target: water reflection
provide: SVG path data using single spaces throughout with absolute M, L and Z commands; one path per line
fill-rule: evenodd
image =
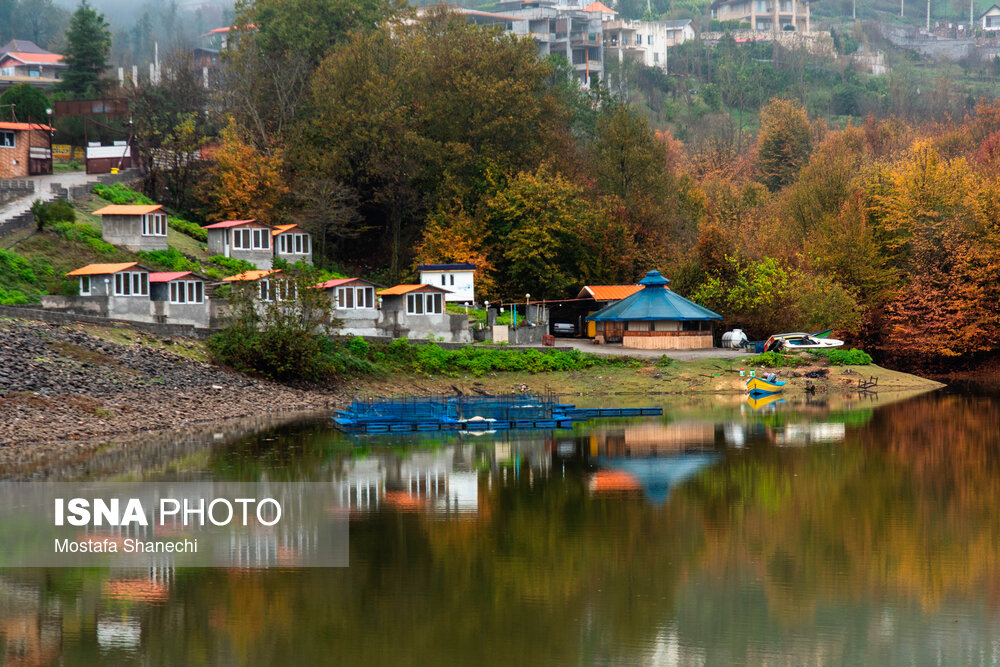
M 127 461 L 128 474 L 153 479 L 307 479 L 336 485 L 352 515 L 350 568 L 308 571 L 184 570 L 159 571 L 9 570 L 0 575 L 0 658 L 5 664 L 151 664 L 324 664 L 349 661 L 370 664 L 546 662 L 628 664 L 992 664 L 1000 637 L 1000 524 L 994 518 L 1000 498 L 1000 403 L 991 398 L 933 395 L 889 405 L 865 400 L 855 405 L 783 404 L 763 411 L 736 404 L 667 410 L 663 419 L 602 421 L 566 431 L 436 439 L 349 439 L 330 431 L 322 420 L 303 422 L 190 451 L 165 462 L 160 451 L 149 468 Z

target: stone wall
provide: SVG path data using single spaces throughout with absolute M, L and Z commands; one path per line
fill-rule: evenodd
M 212 335 L 214 331 L 185 325 L 139 322 L 112 319 L 108 319 L 103 317 L 21 306 L 0 306 L 0 317 L 22 318 L 30 320 L 59 323 L 70 323 L 79 322 L 109 326 L 122 326 L 147 331 L 156 335 L 169 337 L 176 336 L 203 339 Z

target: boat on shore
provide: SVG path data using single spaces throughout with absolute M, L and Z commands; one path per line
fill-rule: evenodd
M 752 377 L 747 380 L 746 387 L 751 396 L 761 396 L 783 392 L 783 386 L 787 383 L 784 381 L 779 381 L 775 379 L 768 379 L 757 377 Z

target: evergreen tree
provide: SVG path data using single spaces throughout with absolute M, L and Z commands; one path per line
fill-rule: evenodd
M 17 122 L 47 122 L 48 118 L 47 109 L 51 108 L 51 103 L 45 95 L 26 83 L 22 83 L 12 87 L 0 96 L 0 119 L 9 120 L 13 116 Z M 13 114 L 10 113 L 13 106 Z
M 98 95 L 100 91 L 100 77 L 107 68 L 111 46 L 111 32 L 105 17 L 89 5 L 86 0 L 82 0 L 80 5 L 73 15 L 66 36 L 67 43 L 63 61 L 69 66 L 58 87 L 59 91 L 70 93 L 72 97 L 81 98 Z

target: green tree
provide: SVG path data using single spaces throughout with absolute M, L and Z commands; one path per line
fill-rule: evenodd
M 49 114 L 47 110 L 51 108 L 51 102 L 45 95 L 29 84 L 21 83 L 5 91 L 0 97 L 0 113 L 5 118 L 9 118 L 8 114 L 12 108 L 14 118 L 19 122 L 47 122 Z
M 83 0 L 72 16 L 66 36 L 67 43 L 64 52 L 64 62 L 68 67 L 57 87 L 58 91 L 66 93 L 73 97 L 81 98 L 101 94 L 101 76 L 108 67 L 111 44 L 111 34 L 109 26 L 103 15 L 89 5 L 87 0 Z
M 812 144 L 812 131 L 804 108 L 797 102 L 778 99 L 773 99 L 760 113 L 761 124 L 758 151 L 762 181 L 770 190 L 775 191 L 794 180 L 810 155 Z

